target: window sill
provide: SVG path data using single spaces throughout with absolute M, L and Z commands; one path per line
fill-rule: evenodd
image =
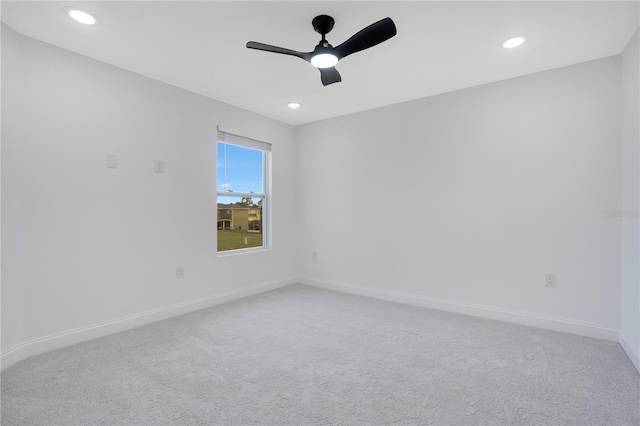
M 230 250 L 219 252 L 217 252 L 217 257 L 226 257 L 245 254 L 251 253 L 262 252 L 271 250 L 271 248 L 266 246 L 261 247 L 257 247 L 242 249 Z

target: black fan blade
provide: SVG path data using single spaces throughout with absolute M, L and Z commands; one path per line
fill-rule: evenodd
M 341 77 L 339 73 L 334 66 L 329 68 L 318 68 L 321 74 L 321 80 L 323 85 L 326 86 L 334 83 L 341 82 Z
M 279 47 L 257 42 L 251 41 L 246 44 L 247 48 L 259 50 L 276 53 L 284 54 L 298 57 L 310 62 L 311 53 L 300 52 L 284 48 Z
M 339 59 L 343 58 L 349 55 L 374 46 L 387 40 L 397 34 L 396 28 L 394 22 L 389 18 L 385 18 L 365 28 L 357 33 L 340 45 L 335 48 L 335 51 Z

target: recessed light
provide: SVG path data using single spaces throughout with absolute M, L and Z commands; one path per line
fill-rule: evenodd
M 517 37 L 510 39 L 503 43 L 503 47 L 508 48 L 514 48 L 519 46 L 523 44 L 525 40 L 523 37 Z
M 288 107 L 292 109 L 296 109 L 300 107 L 301 105 L 301 104 L 294 102 L 288 104 Z
M 69 10 L 69 15 L 75 20 L 78 22 L 85 24 L 90 25 L 94 24 L 96 21 L 94 17 L 85 12 L 78 10 Z

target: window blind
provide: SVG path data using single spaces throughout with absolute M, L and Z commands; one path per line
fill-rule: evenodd
M 228 130 L 218 126 L 218 141 L 248 148 L 255 149 L 268 152 L 271 152 L 271 144 L 266 142 L 260 141 L 255 139 L 249 138 L 232 133 Z

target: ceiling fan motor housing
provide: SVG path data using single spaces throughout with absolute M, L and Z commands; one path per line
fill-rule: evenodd
M 334 19 L 330 16 L 326 15 L 319 15 L 312 20 L 312 24 L 315 31 L 319 33 L 323 36 L 331 31 L 335 23 Z

